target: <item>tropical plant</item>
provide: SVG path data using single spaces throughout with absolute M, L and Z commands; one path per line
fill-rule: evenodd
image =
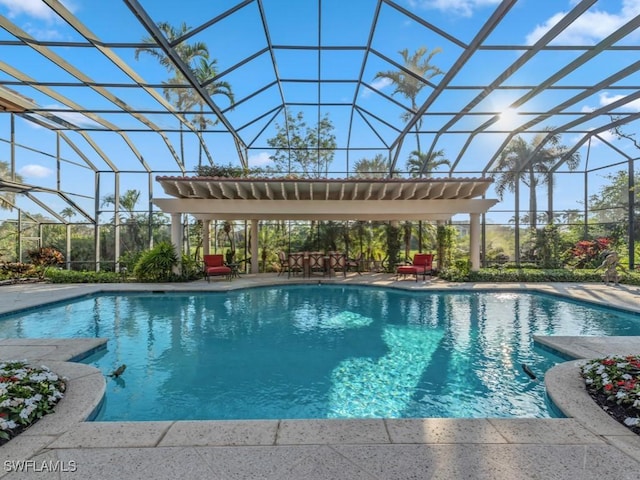
M 12 179 L 10 168 L 10 163 L 0 160 L 0 179 L 5 180 L 10 180 L 14 181 L 18 183 L 22 183 L 24 178 L 15 172 Z M 15 193 L 9 192 L 3 192 L 0 195 L 0 209 L 7 210 L 12 210 L 12 206 L 15 202 Z
M 386 224 L 386 253 L 388 265 L 387 270 L 389 272 L 395 272 L 396 266 L 399 262 L 399 256 L 401 245 L 401 228 L 392 223 Z
M 33 265 L 37 267 L 39 278 L 43 279 L 45 275 L 47 268 L 59 265 L 64 262 L 64 255 L 54 247 L 43 247 L 38 249 L 32 250 L 27 253 Z
M 418 149 L 411 152 L 406 164 L 406 171 L 413 177 L 422 177 L 429 178 L 434 170 L 443 165 L 451 166 L 451 164 L 449 160 L 445 158 L 444 150 L 439 150 L 431 152 L 431 154 L 420 152 Z
M 552 189 L 552 169 L 560 160 L 564 160 L 569 170 L 574 170 L 579 166 L 580 156 L 577 151 L 569 155 L 569 149 L 560 143 L 560 134 L 555 134 L 547 137 L 548 133 L 541 133 L 536 135 L 529 144 L 520 135 L 513 138 L 501 153 L 496 166 L 495 181 L 495 191 L 502 200 L 506 191 L 515 192 L 516 184 L 521 181 L 529 188 L 529 216 L 531 227 L 535 229 L 537 224 L 537 203 L 536 192 L 539 185 L 545 184 Z M 553 128 L 546 128 L 547 132 L 551 132 Z
M 304 120 L 304 115 L 300 111 L 295 117 L 287 111 L 285 125 L 276 124 L 277 133 L 275 137 L 267 139 L 267 144 L 276 150 L 270 157 L 274 164 L 277 171 L 289 174 L 296 172 L 303 177 L 309 178 L 327 176 L 329 166 L 333 160 L 337 144 L 333 124 L 327 115 L 321 118 L 315 127 L 309 127 Z M 295 164 L 299 167 L 297 171 Z
M 214 80 L 218 74 L 216 64 L 218 60 L 214 59 L 209 61 L 208 58 L 200 57 L 193 70 L 196 79 L 200 85 L 204 85 L 204 89 L 209 96 L 221 95 L 226 97 L 232 106 L 235 102 L 231 86 L 228 82 L 219 80 Z M 208 125 L 215 125 L 219 120 L 211 121 L 204 114 L 204 109 L 207 104 L 201 96 L 195 95 L 193 98 L 199 109 L 198 113 L 194 115 L 194 120 L 201 133 L 205 130 Z M 198 166 L 202 165 L 202 155 L 203 145 L 199 142 L 199 147 Z
M 428 81 L 436 76 L 443 74 L 444 72 L 430 63 L 435 55 L 441 52 L 441 48 L 435 48 L 429 53 L 427 47 L 421 46 L 410 56 L 408 49 L 404 49 L 399 52 L 403 59 L 403 66 L 400 70 L 384 71 L 379 72 L 375 75 L 374 79 L 385 79 L 391 82 L 395 87 L 392 95 L 399 94 L 410 100 L 411 104 L 410 110 L 406 112 L 402 115 L 402 119 L 406 122 L 410 121 L 417 112 L 418 108 L 417 102 L 417 98 L 421 90 L 426 86 Z M 419 132 L 422 122 L 420 118 L 415 125 L 417 151 L 421 151 L 420 144 Z
M 602 237 L 591 240 L 580 240 L 571 248 L 568 260 L 570 264 L 577 268 L 583 269 L 586 268 L 596 268 L 602 263 L 605 253 L 610 251 L 612 244 L 611 239 Z
M 438 225 L 437 230 L 437 250 L 438 272 L 445 271 L 453 266 L 454 258 L 456 247 L 457 230 L 452 225 Z
M 356 161 L 353 169 L 356 177 L 369 178 L 385 178 L 389 176 L 389 161 L 384 155 L 379 153 L 372 158 L 363 158 Z
M 229 164 L 225 165 L 216 164 L 214 165 L 198 165 L 195 169 L 197 175 L 203 177 L 221 177 L 238 178 L 248 176 L 252 174 L 259 174 L 263 171 L 259 168 L 245 169 L 242 167 Z
M 168 242 L 161 242 L 148 251 L 144 251 L 134 269 L 134 274 L 138 280 L 156 282 L 168 281 L 172 279 L 172 270 L 178 263 L 178 255 L 173 245 Z
M 71 207 L 67 207 L 60 211 L 60 216 L 66 219 L 70 219 L 76 215 L 76 211 L 72 208 Z
M 223 233 L 227 240 L 229 247 L 229 251 L 232 259 L 235 255 L 235 236 L 234 232 L 235 226 L 232 221 L 224 221 L 222 225 L 220 233 Z
M 188 88 L 186 80 L 173 62 L 161 49 L 157 47 L 154 39 L 147 36 L 142 41 L 150 46 L 139 47 L 135 49 L 134 55 L 137 61 L 141 52 L 150 55 L 156 59 L 172 76 L 169 80 L 163 82 L 163 95 L 175 106 L 178 111 L 187 111 L 197 105 L 201 106 L 200 112 L 196 117 L 201 129 L 206 128 L 206 120 L 202 112 L 204 101 L 192 88 Z M 202 42 L 189 43 L 185 42 L 175 44 L 174 49 L 178 55 L 194 74 L 199 82 L 203 83 L 217 76 L 216 59 L 210 60 L 208 46 Z M 184 22 L 177 28 L 166 22 L 158 22 L 158 28 L 170 43 L 174 43 L 190 31 L 190 27 Z M 210 95 L 217 94 L 223 94 L 233 102 L 233 96 L 230 85 L 225 82 L 216 81 L 207 85 L 205 89 Z M 180 121 L 180 159 L 184 166 L 184 139 L 183 122 Z
M 36 273 L 36 269 L 34 265 L 29 263 L 15 262 L 10 262 L 6 263 L 0 263 L 0 278 L 5 279 L 3 278 L 17 279 L 31 276 Z
M 142 235 L 141 224 L 147 223 L 148 219 L 146 215 L 136 215 L 136 207 L 140 197 L 140 190 L 130 189 L 123 194 L 119 196 L 119 203 L 120 209 L 126 213 L 126 216 L 120 220 L 126 225 L 125 233 L 122 237 L 124 251 L 139 251 L 143 249 L 145 243 Z M 102 198 L 102 206 L 112 205 L 115 207 L 115 195 L 108 195 Z M 120 212 L 114 213 L 120 217 Z

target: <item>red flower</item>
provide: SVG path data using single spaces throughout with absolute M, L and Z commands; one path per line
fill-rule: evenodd
M 604 384 L 604 389 L 607 391 L 611 391 L 613 388 L 613 384 L 609 383 L 605 385 Z
M 615 364 L 616 363 L 615 360 L 611 359 L 603 359 L 601 363 L 606 366 L 610 366 Z

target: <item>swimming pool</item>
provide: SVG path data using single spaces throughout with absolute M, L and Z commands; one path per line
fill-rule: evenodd
M 527 363 L 539 377 L 561 359 L 533 345 L 531 335 L 640 335 L 640 316 L 538 294 L 502 292 L 412 292 L 382 288 L 330 285 L 293 285 L 213 293 L 175 293 L 113 294 L 94 296 L 0 318 L 0 337 L 108 337 L 108 349 L 85 360 L 107 374 L 123 363 L 128 367 L 120 379 L 107 378 L 107 398 L 97 420 L 132 420 L 419 417 L 552 417 L 542 381 L 532 381 L 521 369 Z

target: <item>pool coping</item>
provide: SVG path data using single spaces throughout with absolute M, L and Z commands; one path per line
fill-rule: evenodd
M 412 419 L 209 421 L 110 422 L 86 422 L 102 401 L 107 383 L 103 374 L 93 367 L 73 362 L 86 354 L 104 346 L 107 339 L 67 339 L 63 340 L 1 339 L 0 355 L 10 349 L 16 359 L 27 358 L 34 363 L 42 362 L 58 373 L 69 378 L 69 388 L 67 394 L 56 407 L 55 414 L 47 416 L 0 449 L 7 459 L 27 459 L 72 449 L 202 447 L 248 447 L 320 445 L 453 445 L 457 444 L 474 445 L 528 444 L 535 445 L 609 445 L 640 463 L 640 437 L 608 416 L 588 395 L 579 374 L 579 366 L 584 360 L 569 361 L 558 365 L 545 373 L 545 386 L 552 401 L 569 418 L 561 419 Z M 534 341 L 567 357 L 590 358 L 611 354 L 638 353 L 637 347 L 640 337 L 555 337 L 537 336 Z M 80 288 L 70 298 L 96 293 L 112 293 L 123 289 Z M 514 285 L 491 289 L 514 290 Z M 137 290 L 148 291 L 138 285 Z M 9 472 L 0 472 L 0 478 Z

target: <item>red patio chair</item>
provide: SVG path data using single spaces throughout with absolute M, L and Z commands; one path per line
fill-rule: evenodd
M 424 281 L 427 274 L 431 275 L 434 255 L 429 253 L 419 253 L 414 255 L 413 263 L 410 265 L 404 265 L 397 267 L 397 278 L 399 278 L 402 274 L 403 278 L 407 275 L 414 275 L 416 283 L 418 279 L 418 275 L 422 275 Z
M 224 264 L 224 256 L 221 254 L 212 254 L 203 256 L 204 264 L 204 274 L 209 283 L 211 276 L 220 276 L 225 275 L 228 279 L 232 279 L 231 278 L 232 269 Z

